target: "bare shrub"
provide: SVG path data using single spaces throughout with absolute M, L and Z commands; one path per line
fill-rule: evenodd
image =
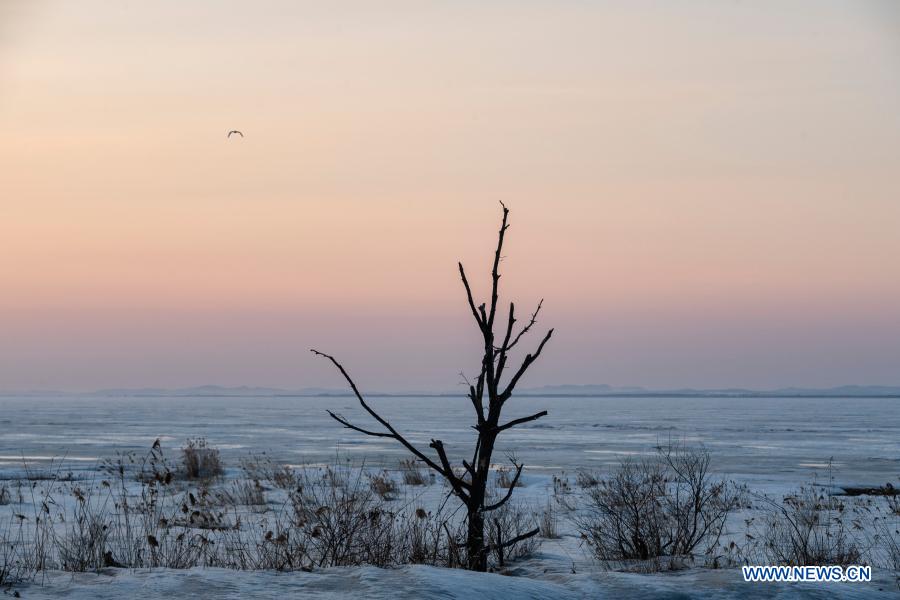
M 583 489 L 592 488 L 598 486 L 602 480 L 596 476 L 597 475 L 588 471 L 578 471 L 576 478 L 576 482 L 579 487 Z
M 660 449 L 656 458 L 639 461 L 627 460 L 608 478 L 580 476 L 580 480 L 597 483 L 586 488 L 587 508 L 575 518 L 578 528 L 595 558 L 605 561 L 639 560 L 646 561 L 663 557 L 692 557 L 698 553 L 708 554 L 719 543 L 728 514 L 737 507 L 735 496 L 726 481 L 713 481 L 709 473 L 710 456 L 706 450 L 689 448 L 679 445 L 671 445 Z M 670 560 L 665 562 L 670 566 L 676 564 Z
M 0 485 L 0 506 L 9 505 L 12 501 L 12 495 L 9 489 L 8 485 L 4 484 L 5 485 Z
M 863 552 L 859 542 L 850 532 L 844 503 L 838 498 L 820 491 L 810 484 L 800 488 L 799 492 L 786 496 L 780 503 L 764 497 L 764 502 L 775 510 L 764 519 L 761 533 L 763 556 L 772 563 L 796 566 L 831 564 L 836 565 L 860 564 Z
M 185 477 L 189 479 L 211 479 L 219 477 L 225 474 L 218 449 L 210 446 L 205 438 L 187 439 L 186 445 L 182 449 L 182 464 Z
M 382 500 L 391 500 L 395 499 L 398 492 L 398 487 L 395 481 L 389 475 L 386 471 L 381 473 L 368 476 L 370 484 L 371 490 L 377 494 Z
M 422 486 L 429 484 L 429 478 L 427 473 L 416 460 L 412 459 L 400 461 L 399 465 L 404 484 L 414 486 Z
M 296 488 L 298 481 L 293 469 L 286 465 L 281 465 L 274 463 L 266 454 L 260 455 L 252 455 L 246 458 L 241 461 L 241 468 L 244 473 L 246 478 L 252 480 L 264 481 L 276 488 L 290 491 Z
M 534 515 L 517 504 L 508 504 L 495 511 L 492 515 L 488 539 L 489 547 L 495 559 L 498 567 L 504 567 L 507 560 L 514 560 L 530 556 L 540 545 L 540 541 L 531 533 L 534 529 Z

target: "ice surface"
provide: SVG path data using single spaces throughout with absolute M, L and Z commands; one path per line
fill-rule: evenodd
M 836 484 L 881 485 L 900 476 L 900 400 L 890 398 L 552 398 L 523 397 L 510 400 L 504 413 L 512 418 L 547 409 L 550 415 L 501 435 L 497 456 L 513 449 L 532 473 L 607 467 L 625 457 L 652 454 L 655 446 L 674 438 L 708 446 L 716 472 L 769 489 L 795 486 L 813 476 L 827 477 L 829 460 Z M 332 461 L 337 453 L 365 459 L 368 464 L 394 466 L 405 451 L 397 445 L 341 428 L 325 411 L 331 409 L 366 427 L 372 425 L 354 399 L 345 397 L 259 397 L 131 398 L 0 398 L 0 474 L 21 468 L 23 454 L 36 464 L 50 457 L 65 457 L 71 470 L 91 469 L 95 461 L 124 450 L 145 450 L 159 437 L 164 445 L 177 446 L 189 437 L 205 436 L 230 461 L 251 452 L 267 452 L 276 460 L 294 464 Z M 443 440 L 451 456 L 462 460 L 473 444 L 471 405 L 465 398 L 439 397 L 405 398 L 377 397 L 370 402 L 411 439 L 426 447 L 433 436 Z

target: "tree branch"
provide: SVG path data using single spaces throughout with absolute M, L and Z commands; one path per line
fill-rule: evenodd
M 327 410 L 328 414 L 334 419 L 340 423 L 345 427 L 365 434 L 371 436 L 393 438 L 393 434 L 386 432 L 376 432 L 364 429 L 354 425 L 341 416 L 336 414 L 329 410 Z
M 446 471 L 450 475 L 445 475 L 456 493 L 465 503 L 468 499 L 468 495 L 464 492 L 463 488 L 471 489 L 471 484 L 456 476 L 452 469 L 442 443 L 440 440 L 432 439 L 430 446 L 437 452 L 440 461 Z
M 516 473 L 506 494 L 501 500 L 493 504 L 485 506 L 482 510 L 483 512 L 487 512 L 495 510 L 503 506 L 510 498 L 520 478 L 524 464 L 516 464 Z
M 335 419 L 344 424 L 344 425 L 361 432 L 378 437 L 393 437 L 411 452 L 431 468 L 448 478 L 453 476 L 452 470 L 445 472 L 443 468 L 425 455 L 409 442 L 384 419 L 367 404 L 358 389 L 356 385 L 343 366 L 332 356 L 313 349 L 311 350 L 314 354 L 328 359 L 336 366 L 350 386 L 362 407 L 377 421 L 389 431 L 391 435 L 386 435 L 368 431 L 351 425 L 345 420 Z
M 500 275 L 499 272 L 499 265 L 505 232 L 508 228 L 507 220 L 509 211 L 505 204 L 501 201 L 503 212 L 501 227 L 499 231 L 497 248 L 496 248 L 492 270 L 492 289 L 490 310 L 488 318 L 485 322 L 487 330 L 492 330 L 498 298 L 498 288 Z
M 499 348 L 494 348 L 495 352 L 499 351 L 499 359 L 495 370 L 494 379 L 494 385 L 495 389 L 499 384 L 507 359 L 507 351 L 514 324 L 516 320 L 514 315 L 515 311 L 514 303 L 510 302 L 508 322 L 503 343 Z
M 533 313 L 529 322 L 516 336 L 512 342 L 506 348 L 507 352 L 513 348 L 519 341 L 532 327 L 537 321 L 537 317 L 542 307 L 543 299 L 541 299 L 536 309 Z
M 467 279 L 462 263 L 458 261 L 459 272 L 466 291 L 468 303 L 475 319 L 480 329 L 483 330 L 484 324 L 479 316 L 473 297 L 470 285 Z
M 540 532 L 540 528 L 535 528 L 535 529 L 515 537 L 505 542 L 498 546 L 500 548 L 505 548 L 530 538 L 536 535 Z
M 528 354 L 521 365 L 518 370 L 511 379 L 500 397 L 502 403 L 509 398 L 522 375 L 523 375 L 534 361 L 539 357 L 542 350 L 551 337 L 554 330 L 550 329 L 542 340 L 534 354 Z
M 503 425 L 498 427 L 498 432 L 506 430 L 511 428 L 517 425 L 531 421 L 536 420 L 547 415 L 549 413 L 545 410 L 538 413 L 529 416 L 516 419 L 512 420 L 507 423 Z

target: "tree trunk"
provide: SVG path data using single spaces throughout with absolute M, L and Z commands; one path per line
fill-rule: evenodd
M 487 570 L 487 554 L 484 542 L 484 518 L 478 507 L 473 511 L 470 507 L 467 516 L 467 568 L 470 570 L 483 572 Z

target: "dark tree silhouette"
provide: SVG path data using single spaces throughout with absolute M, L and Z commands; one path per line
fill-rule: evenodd
M 474 428 L 478 433 L 471 462 L 462 460 L 462 469 L 454 471 L 441 440 L 432 439 L 430 446 L 437 457 L 432 458 L 420 451 L 369 405 L 344 367 L 332 356 L 313 349 L 313 353 L 330 360 L 349 384 L 362 407 L 380 424 L 383 430 L 375 431 L 354 425 L 342 416 L 329 411 L 330 416 L 346 427 L 370 436 L 395 439 L 421 461 L 448 481 L 454 494 L 460 498 L 467 511 L 467 568 L 476 571 L 486 571 L 488 552 L 493 549 L 502 556 L 503 549 L 538 534 L 539 528 L 501 542 L 493 548 L 485 545 L 485 514 L 498 509 L 509 501 L 522 473 L 523 465 L 511 457 L 515 470 L 512 483 L 503 497 L 496 502 L 487 503 L 486 494 L 492 456 L 498 434 L 515 426 L 546 416 L 545 411 L 501 423 L 501 413 L 521 378 L 539 356 L 553 333 L 553 328 L 546 333 L 533 353 L 527 354 L 519 366 L 503 383 L 510 352 L 535 325 L 542 305 L 541 301 L 525 325 L 516 331 L 515 305 L 510 303 L 502 340 L 498 345 L 494 330 L 499 294 L 499 267 L 505 234 L 508 228 L 508 208 L 501 203 L 503 214 L 491 273 L 492 281 L 490 302 L 476 305 L 463 265 L 459 262 L 459 271 L 471 311 L 483 340 L 483 352 L 479 375 L 469 385 L 468 396 L 474 408 L 477 422 Z

